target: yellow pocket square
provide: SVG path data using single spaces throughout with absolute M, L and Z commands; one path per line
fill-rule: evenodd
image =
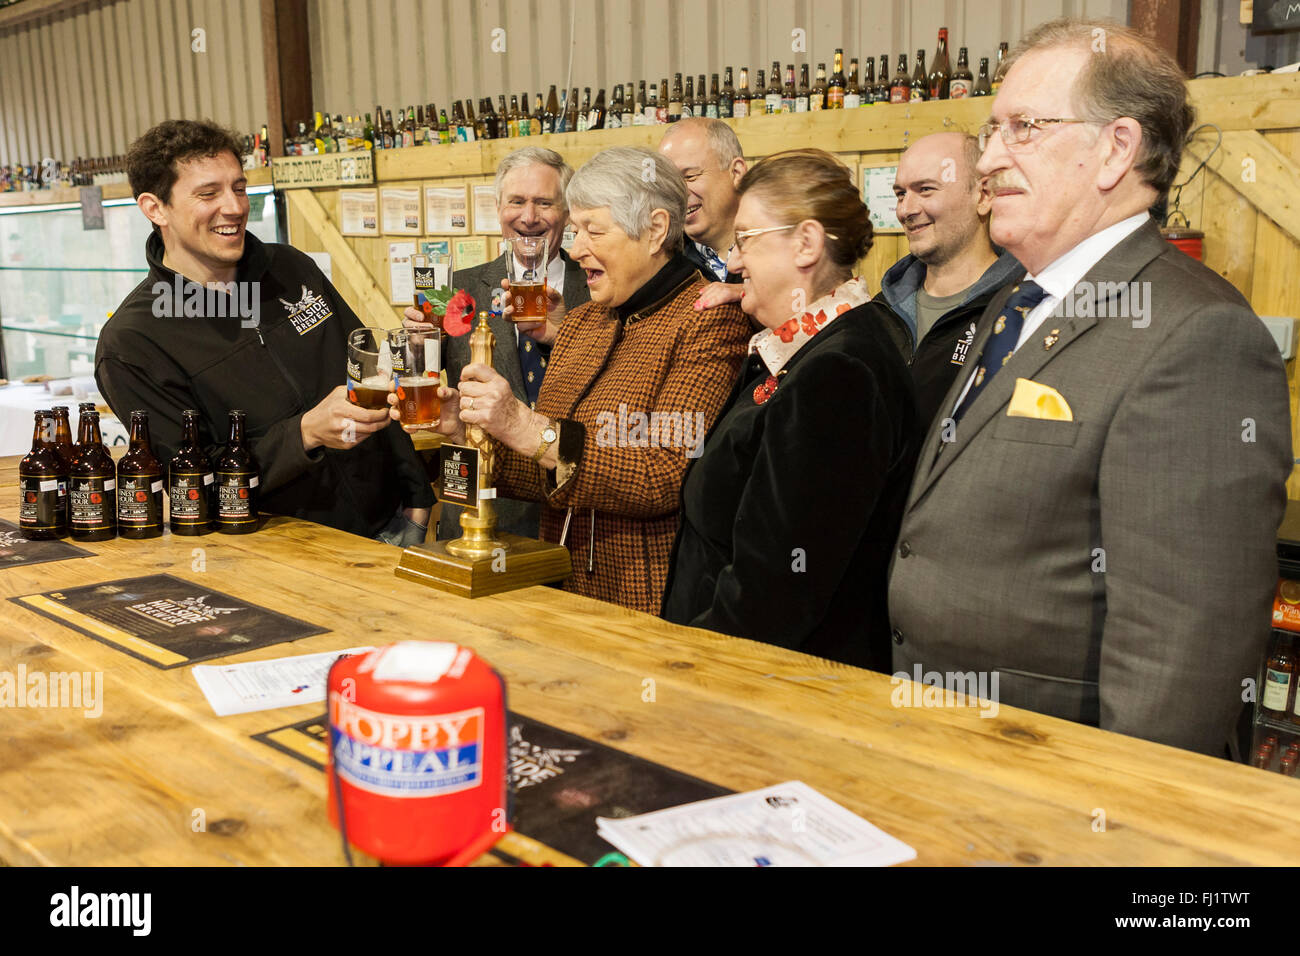
M 1024 378 L 1017 378 L 1015 390 L 1007 411 L 1008 417 L 1024 417 L 1037 419 L 1061 421 L 1073 421 L 1072 412 L 1067 402 L 1059 392 L 1052 388 Z

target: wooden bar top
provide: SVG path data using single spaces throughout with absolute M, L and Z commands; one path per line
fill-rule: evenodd
M 649 616 L 544 587 L 470 601 L 395 578 L 398 549 L 303 521 L 271 517 L 257 533 L 80 544 L 95 556 L 0 570 L 0 671 L 103 672 L 103 714 L 91 719 L 74 707 L 0 710 L 0 859 L 12 864 L 93 865 L 336 865 L 342 862 L 338 836 L 326 819 L 324 774 L 252 739 L 252 735 L 320 714 L 322 703 L 216 718 L 187 667 L 161 670 L 7 600 L 20 595 L 149 574 L 170 574 L 331 629 L 325 634 L 205 662 L 231 663 L 412 639 L 457 641 L 472 648 L 505 675 L 514 712 L 738 791 L 799 779 L 917 849 L 917 864 L 1178 865 L 1294 865 L 1300 861 L 1300 784 L 1294 779 L 1007 707 L 986 718 L 978 707 L 894 706 L 902 691 L 888 677 L 757 643 L 671 625 Z M 0 517 L 17 520 L 17 501 L 0 499 Z

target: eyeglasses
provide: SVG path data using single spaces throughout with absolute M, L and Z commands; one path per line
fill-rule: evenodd
M 994 131 L 999 131 L 1003 142 L 1008 146 L 1022 144 L 1028 141 L 1032 130 L 1041 129 L 1048 124 L 1087 124 L 1093 121 L 1074 118 L 1040 118 L 1013 116 L 1004 123 L 988 123 L 981 126 L 978 131 L 978 144 L 981 151 L 985 150 Z
M 767 233 L 792 229 L 796 228 L 799 224 L 788 225 L 738 231 L 734 233 L 735 244 L 734 249 L 743 254 L 748 239 Z M 838 239 L 838 235 L 826 232 L 826 237 L 832 239 Z

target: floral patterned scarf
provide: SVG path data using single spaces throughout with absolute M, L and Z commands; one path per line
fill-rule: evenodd
M 750 340 L 749 354 L 757 353 L 763 360 L 772 378 L 778 375 L 786 363 L 814 336 L 831 324 L 838 316 L 867 302 L 871 298 L 864 278 L 854 276 L 839 285 L 829 293 L 815 301 L 804 311 L 777 328 L 759 332 Z

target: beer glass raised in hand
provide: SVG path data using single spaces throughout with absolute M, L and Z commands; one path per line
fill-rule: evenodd
M 393 374 L 396 380 L 400 421 L 404 430 L 410 432 L 435 428 L 440 419 L 440 402 L 437 392 L 440 382 L 441 361 L 439 333 L 394 328 L 388 332 L 388 342 L 393 364 Z
M 385 332 L 364 328 L 349 333 L 347 356 L 348 398 L 353 404 L 369 409 L 386 409 L 393 365 Z
M 507 276 L 509 280 L 513 321 L 528 323 L 545 321 L 548 305 L 546 272 L 549 255 L 549 242 L 546 236 L 534 237 L 519 237 L 507 240 Z

